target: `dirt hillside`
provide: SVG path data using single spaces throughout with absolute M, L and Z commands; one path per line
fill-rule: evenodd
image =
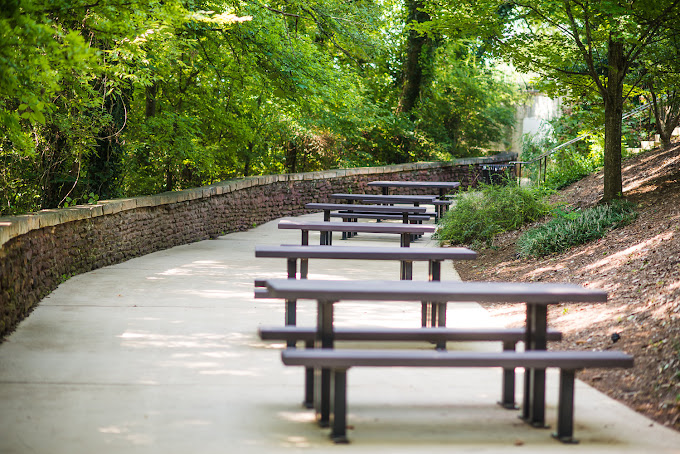
M 557 349 L 617 349 L 635 355 L 636 367 L 630 370 L 591 370 L 578 374 L 582 380 L 662 424 L 680 431 L 680 145 L 667 150 L 654 150 L 635 156 L 623 162 L 624 196 L 638 205 L 638 218 L 634 223 L 612 232 L 601 240 L 541 259 L 518 259 L 514 243 L 522 232 L 512 232 L 497 238 L 493 247 L 481 250 L 478 260 L 457 264 L 456 268 L 464 280 L 493 280 L 570 282 L 607 290 L 610 300 L 604 305 L 568 305 L 552 307 L 549 314 L 549 325 L 564 332 L 564 341 L 551 347 Z M 555 194 L 553 201 L 571 207 L 587 207 L 595 205 L 602 197 L 602 173 L 598 172 Z M 521 325 L 525 319 L 522 308 L 517 305 L 492 305 L 487 308 L 495 317 L 501 317 L 510 326 Z

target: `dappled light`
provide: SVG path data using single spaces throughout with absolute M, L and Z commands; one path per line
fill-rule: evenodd
M 624 183 L 626 199 L 634 205 L 638 215 L 634 221 L 610 232 L 603 238 L 540 258 L 517 259 L 513 243 L 519 234 L 509 235 L 497 242 L 495 250 L 482 252 L 479 263 L 461 263 L 463 278 L 498 280 L 521 280 L 541 282 L 571 282 L 608 291 L 608 300 L 606 304 L 559 305 L 548 310 L 551 327 L 563 331 L 565 339 L 553 348 L 601 350 L 620 350 L 634 355 L 636 368 L 620 373 L 609 371 L 585 371 L 580 375 L 592 385 L 652 418 L 657 422 L 678 429 L 680 422 L 677 401 L 680 331 L 680 209 L 678 178 L 680 174 L 680 146 L 676 143 L 673 148 L 652 150 L 624 161 Z M 595 205 L 602 199 L 601 174 L 594 174 L 559 192 L 555 199 L 562 206 L 584 209 Z M 487 305 L 489 311 L 496 317 L 512 325 L 522 323 L 524 314 L 508 305 Z
M 680 98 L 676 35 L 680 1 L 614 2 L 467 0 L 355 1 L 351 0 L 210 2 L 117 0 L 0 0 L 0 215 L 13 217 L 0 219 L 0 330 L 0 454 L 271 454 L 307 452 L 315 454 L 431 454 L 459 452 L 670 454 L 678 449 L 680 422 L 680 148 L 619 160 L 666 121 L 648 104 L 636 118 L 625 113 L 651 96 L 668 101 L 662 110 L 671 113 Z M 304 204 L 336 199 L 364 201 L 382 189 L 393 198 L 372 199 L 373 206 L 344 205 L 332 217 L 371 219 L 371 225 L 339 224 L 334 229 L 366 231 L 343 241 L 336 230 L 330 255 L 367 259 L 308 260 L 308 282 L 287 280 L 294 260 L 256 258 L 255 244 L 295 245 L 327 243 L 327 235 L 278 229 L 281 217 L 322 222 L 318 206 Z M 640 217 L 584 229 L 605 237 L 572 247 L 559 242 L 550 255 L 532 258 L 515 249 L 516 231 L 533 229 L 547 215 L 574 221 L 587 207 L 621 198 L 636 206 Z M 446 220 L 465 203 L 499 212 L 497 227 L 486 229 L 491 212 L 450 223 L 472 237 L 445 236 Z M 553 426 L 560 441 L 571 441 L 573 409 L 580 447 L 558 445 L 543 428 Z M 466 191 L 479 188 L 508 193 L 501 204 Z M 332 432 L 350 431 L 351 446 L 335 446 L 328 436 Z M 387 253 L 364 249 L 406 245 L 407 237 L 423 256 L 398 246 Z M 556 186 L 563 197 L 554 207 L 544 204 Z M 614 399 L 573 379 L 574 371 Z M 457 242 L 479 250 L 453 254 Z M 561 167 L 565 174 L 559 185 L 549 175 Z M 462 265 L 463 283 L 452 265 L 479 256 Z M 338 246 L 355 246 L 361 253 L 337 252 Z M 401 278 L 450 282 L 394 282 Z M 412 270 L 392 256 L 415 261 Z M 306 245 L 295 254 L 312 254 Z
M 122 426 L 109 426 L 100 428 L 99 432 L 106 435 L 113 435 L 124 438 L 127 441 L 133 446 L 151 446 L 156 440 L 154 436 L 142 433 L 134 433 L 130 428 Z
M 124 346 L 136 348 L 146 348 L 150 347 L 204 349 L 207 348 L 223 348 L 228 347 L 230 343 L 240 343 L 252 337 L 237 333 L 222 334 L 210 333 L 197 333 L 189 335 L 175 335 L 156 333 L 126 331 L 126 332 L 119 336 L 122 340 Z
M 645 255 L 650 249 L 659 245 L 664 241 L 667 241 L 673 238 L 675 234 L 672 230 L 655 236 L 647 240 L 611 255 L 609 255 L 601 260 L 590 264 L 585 267 L 586 271 L 598 270 L 600 272 L 605 272 L 621 265 L 624 260 L 638 259 Z
M 307 438 L 303 437 L 290 436 L 286 436 L 282 444 L 284 447 L 307 448 L 311 447 L 312 445 L 310 441 Z
M 631 171 L 635 176 L 624 181 L 624 193 L 629 193 L 633 191 L 650 192 L 657 188 L 651 182 L 658 177 L 660 173 L 665 173 L 668 169 L 672 169 L 680 164 L 680 155 L 674 155 L 676 156 L 671 156 L 658 165 L 650 168 L 642 174 L 639 172 L 635 172 L 635 168 L 628 167 L 623 171 Z M 641 162 L 644 163 L 652 161 L 653 156 L 651 156 Z M 646 187 L 642 189 L 644 185 Z

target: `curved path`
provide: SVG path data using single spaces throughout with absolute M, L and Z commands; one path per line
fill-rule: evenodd
M 154 453 L 267 453 L 304 452 L 383 453 L 506 452 L 599 453 L 680 452 L 680 434 L 655 424 L 579 382 L 576 393 L 575 433 L 582 443 L 569 447 L 553 441 L 546 430 L 531 429 L 519 421 L 515 412 L 504 410 L 494 404 L 500 393 L 500 370 L 356 369 L 349 374 L 351 445 L 334 446 L 312 420 L 312 413 L 299 405 L 302 397 L 302 370 L 282 366 L 279 351 L 282 345 L 262 343 L 256 336 L 257 326 L 283 324 L 283 304 L 275 300 L 253 300 L 253 279 L 286 276 L 284 259 L 254 259 L 254 244 L 299 243 L 298 232 L 276 230 L 276 221 L 251 230 L 164 251 L 74 277 L 48 296 L 0 347 L 0 454 Z M 394 262 L 317 261 L 310 262 L 310 278 L 358 279 L 367 278 L 397 279 L 399 266 Z M 418 327 L 420 306 L 409 303 L 398 305 L 388 314 L 375 314 L 370 305 L 339 304 L 335 318 L 341 323 Z M 449 310 L 449 326 L 486 325 L 490 320 L 476 304 Z M 382 238 L 365 235 L 351 240 L 352 244 L 398 244 L 398 236 Z M 315 313 L 311 302 L 301 302 L 298 324 L 311 324 Z M 556 379 L 549 375 L 548 418 L 554 418 Z M 448 266 L 443 279 L 455 279 L 455 271 Z M 422 238 L 414 247 L 428 243 Z M 468 345 L 463 348 L 490 348 Z M 320 215 L 302 217 L 318 219 Z

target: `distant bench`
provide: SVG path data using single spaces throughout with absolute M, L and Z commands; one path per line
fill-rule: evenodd
M 325 349 L 299 350 L 289 349 L 282 352 L 282 362 L 287 365 L 330 370 L 332 384 L 332 401 L 329 422 L 331 426 L 331 438 L 337 443 L 347 443 L 347 370 L 352 367 L 498 367 L 509 370 L 520 367 L 530 370 L 552 368 L 560 368 L 560 375 L 557 428 L 553 436 L 564 443 L 575 443 L 573 436 L 574 386 L 576 371 L 588 368 L 633 368 L 633 357 L 619 351 L 546 351 L 504 352 L 498 353 L 484 352 L 388 350 L 345 350 Z
M 396 206 L 374 205 L 363 205 L 332 203 L 308 203 L 304 207 L 310 210 L 318 210 L 323 211 L 323 218 L 325 222 L 330 222 L 332 217 L 340 217 L 347 221 L 361 218 L 368 219 L 388 219 L 401 220 L 405 223 L 416 221 L 428 220 L 436 213 L 427 213 L 426 208 L 417 206 Z M 352 232 L 343 232 L 343 239 L 352 234 Z
M 330 221 L 331 213 L 335 211 L 382 214 L 400 215 L 403 222 L 408 223 L 411 215 L 422 215 L 427 212 L 425 207 L 415 206 L 397 206 L 375 205 L 341 204 L 343 203 L 306 203 L 305 208 L 311 210 L 324 211 L 324 221 Z
M 451 201 L 439 198 L 435 195 L 389 195 L 336 193 L 330 195 L 330 199 L 345 200 L 352 202 L 356 202 L 380 204 L 390 206 L 396 206 L 393 204 L 412 204 L 415 206 L 420 206 L 420 204 L 430 204 L 435 206 L 435 219 L 437 221 L 443 211 L 443 207 L 451 205 Z
M 344 211 L 331 212 L 329 216 L 343 219 L 344 221 L 348 221 L 360 219 L 389 220 L 399 220 L 403 221 L 404 216 L 397 214 L 389 214 L 356 212 L 349 210 Z M 430 214 L 424 214 L 422 215 L 408 215 L 408 222 L 418 221 L 419 222 L 431 220 Z
M 368 183 L 368 186 L 382 188 L 383 195 L 389 195 L 389 188 L 427 189 L 437 189 L 439 192 L 439 198 L 443 199 L 447 193 L 456 190 L 460 187 L 460 182 L 420 181 L 381 180 L 379 181 L 372 181 Z
M 401 328 L 348 328 L 340 327 L 333 330 L 335 341 L 384 342 L 423 342 L 435 344 L 441 349 L 446 348 L 446 342 L 501 342 L 503 346 L 503 351 L 514 351 L 518 343 L 524 340 L 525 333 L 523 329 L 517 328 L 495 329 L 471 329 L 438 327 L 409 329 Z M 315 348 L 316 328 L 312 327 L 284 326 L 286 327 L 259 327 L 258 332 L 260 339 L 267 341 L 285 341 L 288 346 L 295 346 L 295 342 L 304 342 L 306 349 Z M 508 409 L 516 409 L 515 394 L 515 377 L 514 368 L 504 369 L 502 389 L 502 396 L 499 404 Z M 304 404 L 308 409 L 313 407 L 313 367 L 308 367 L 306 371 Z M 559 341 L 562 337 L 561 332 L 549 330 L 546 337 L 550 341 Z
M 438 200 L 446 201 L 447 193 L 458 190 L 460 186 L 460 182 L 446 181 L 418 181 L 382 180 L 380 181 L 372 181 L 368 183 L 368 186 L 382 188 L 382 195 L 389 195 L 389 188 L 414 189 L 425 189 L 430 190 L 435 188 L 438 192 Z M 449 204 L 435 205 L 437 217 L 441 217 L 445 213 L 447 205 Z
M 335 193 L 330 195 L 330 199 L 336 199 L 352 201 L 371 202 L 371 203 L 390 204 L 405 203 L 417 206 L 421 204 L 435 204 L 433 203 L 439 199 L 434 195 L 391 195 L 369 194 L 339 193 Z
M 427 233 L 433 233 L 437 228 L 432 225 L 392 224 L 358 223 L 346 222 L 308 222 L 281 220 L 278 225 L 278 229 L 294 229 L 302 231 L 301 245 L 309 245 L 309 231 L 317 231 L 321 232 L 320 245 L 332 245 L 332 232 L 380 233 L 385 234 L 399 234 L 401 237 L 401 246 L 406 247 L 410 246 L 411 236 L 418 236 Z

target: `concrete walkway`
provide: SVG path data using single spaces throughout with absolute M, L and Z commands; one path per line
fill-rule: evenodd
M 517 412 L 504 410 L 494 404 L 500 394 L 500 370 L 358 369 L 349 372 L 350 445 L 334 446 L 328 439 L 328 430 L 315 426 L 312 413 L 302 408 L 302 369 L 284 367 L 279 359 L 282 345 L 262 343 L 256 336 L 257 326 L 283 324 L 283 304 L 276 300 L 253 300 L 253 279 L 285 276 L 285 259 L 254 259 L 255 244 L 299 243 L 299 232 L 277 230 L 275 221 L 247 232 L 231 234 L 212 240 L 174 248 L 71 278 L 50 295 L 0 348 L 0 454 L 31 453 L 52 454 L 159 453 L 277 453 L 293 452 L 336 453 L 543 452 L 568 453 L 680 453 L 680 434 L 656 424 L 579 382 L 576 393 L 576 432 L 580 445 L 563 445 L 551 439 L 549 430 L 532 429 L 517 419 Z M 411 303 L 395 304 L 388 314 L 377 313 L 371 304 L 340 304 L 336 307 L 338 324 L 418 327 L 420 306 Z M 397 279 L 399 266 L 395 263 L 310 260 L 310 278 L 355 279 L 370 278 Z M 490 321 L 480 306 L 468 305 L 449 309 L 449 326 L 487 325 Z M 398 236 L 384 237 L 366 234 L 351 240 L 351 244 L 398 245 Z M 547 419 L 554 425 L 557 379 L 549 374 Z M 302 326 L 314 323 L 314 303 L 300 302 L 299 322 Z M 455 279 L 455 271 L 447 265 L 443 279 Z M 424 279 L 423 264 L 415 270 Z M 413 246 L 427 245 L 425 238 Z

